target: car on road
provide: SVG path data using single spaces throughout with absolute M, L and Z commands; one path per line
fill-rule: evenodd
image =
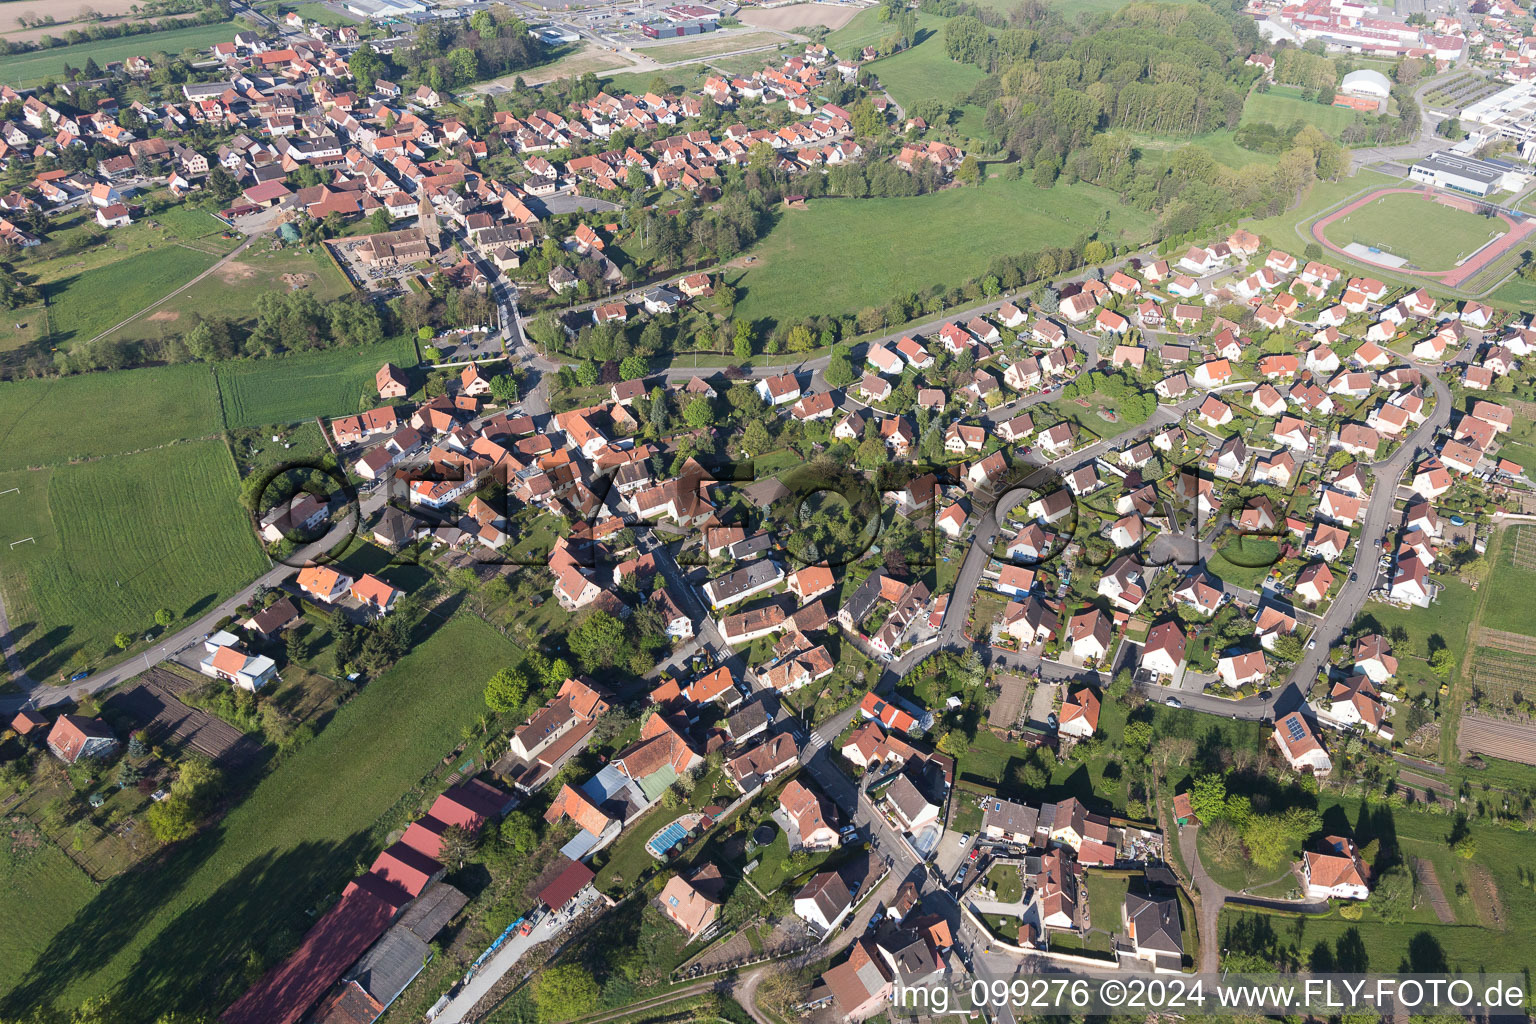
M 1168 696 L 1165 701 L 1166 706 L 1173 708 L 1181 708 L 1182 705 L 1178 698 L 1172 696 Z
M 1272 696 L 1272 691 L 1267 689 L 1260 692 L 1257 696 L 1262 700 L 1269 700 Z
M 1307 649 L 1310 650 L 1315 649 L 1317 645 L 1317 641 L 1315 637 L 1308 642 Z
M 1349 581 L 1353 582 L 1357 581 L 1358 577 L 1358 573 L 1354 572 L 1350 572 Z

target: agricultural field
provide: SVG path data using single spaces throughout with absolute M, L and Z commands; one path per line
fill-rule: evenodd
M 62 76 L 65 66 L 82 67 L 90 57 L 100 65 L 159 50 L 174 54 L 190 47 L 201 49 L 218 42 L 229 41 L 240 26 L 233 21 L 113 39 L 106 39 L 0 58 L 0 82 L 16 87 L 36 85 L 49 76 Z
M 1354 242 L 1380 249 L 1407 260 L 1416 268 L 1427 270 L 1447 270 L 1507 230 L 1501 221 L 1460 210 L 1407 193 L 1393 193 L 1385 196 L 1328 225 L 1323 231 L 1331 243 L 1342 247 Z
M 348 348 L 249 360 L 222 361 L 214 366 L 226 425 L 232 428 L 293 423 L 319 416 L 352 414 L 379 404 L 374 376 L 384 361 L 409 370 L 418 363 L 414 342 L 407 339 L 397 339 L 364 348 Z
M 261 242 L 235 260 L 222 264 L 213 274 L 182 292 L 148 314 L 125 325 L 110 337 L 126 341 L 157 339 L 166 334 L 180 334 L 190 329 L 200 315 L 217 314 L 246 329 L 254 325 L 258 297 L 274 290 L 308 290 L 323 302 L 351 293 L 351 284 L 321 249 L 284 248 Z
M 850 24 L 863 10 L 845 3 L 814 3 L 771 8 L 751 7 L 742 10 L 738 16 L 741 21 L 752 26 L 786 31 L 803 26 L 807 27 L 818 25 L 834 30 L 840 29 Z
M 65 670 L 76 650 L 92 665 L 111 652 L 111 637 L 122 629 L 136 635 L 151 626 L 154 612 L 164 606 L 180 619 L 197 615 L 260 574 L 268 565 L 237 497 L 237 477 L 222 440 L 187 443 L 50 470 L 47 476 L 46 505 L 53 536 L 9 550 L 3 578 L 12 627 L 21 634 L 21 654 L 38 678 Z M 39 533 L 44 533 L 36 485 L 21 492 Z
M 181 440 L 216 436 L 221 428 L 212 372 L 206 365 L 182 364 L 173 366 L 0 383 L 0 470 L 50 465 L 141 450 Z M 38 429 L 38 417 L 47 412 L 47 430 Z
M 1268 123 L 1281 128 L 1298 121 L 1315 126 L 1329 136 L 1335 138 L 1360 115 L 1352 109 L 1325 105 L 1304 100 L 1300 90 L 1275 85 L 1267 92 L 1252 92 L 1244 105 L 1240 126 L 1257 123 Z
M 1536 586 L 1536 528 L 1520 526 L 1505 530 L 1499 540 L 1496 553 L 1491 556 L 1492 570 L 1485 585 L 1487 589 L 1479 624 L 1484 629 L 1505 631 L 1536 638 L 1536 609 L 1528 598 Z
M 375 856 L 390 829 L 400 827 L 422 793 L 414 789 L 460 741 L 460 731 L 484 711 L 483 684 L 487 675 L 519 658 L 519 650 L 478 619 L 459 617 L 447 622 L 341 708 L 316 738 L 286 758 L 219 824 L 176 848 L 162 865 L 114 878 L 58 931 L 41 955 L 15 966 L 24 979 L 4 998 L 5 1011 L 57 1003 L 73 1006 L 92 996 L 114 993 L 151 1014 L 169 1009 L 207 1010 L 228 1003 L 248 982 L 247 966 L 271 964 L 288 952 L 349 879 Z M 210 979 L 208 987 L 187 986 L 189 976 Z
M 90 903 L 97 886 L 63 852 L 28 822 L 8 816 L 4 822 L 7 835 L 0 837 L 0 916 L 7 924 L 0 932 L 0 991 L 8 991 L 20 980 L 26 964 L 31 963 L 70 920 Z
M 1046 194 L 1027 181 L 991 179 L 981 185 L 910 198 L 813 200 L 806 211 L 788 211 L 754 252 L 758 262 L 732 282 L 738 289 L 737 315 L 748 319 L 781 320 L 821 313 L 851 313 L 887 302 L 893 295 L 955 285 L 983 272 L 993 256 L 1051 245 L 1093 229 L 1101 212 L 1109 210 L 1108 233 L 1129 241 L 1142 241 L 1151 222 L 1147 215 L 1121 203 L 1114 193 L 1088 184 L 1058 185 Z M 909 230 L 915 221 L 930 226 L 918 237 Z M 856 247 L 846 244 L 854 236 L 860 240 Z
M 636 46 L 633 51 L 641 56 L 663 63 L 704 59 L 719 54 L 724 54 L 752 48 L 774 46 L 784 41 L 784 37 L 777 32 L 763 31 L 726 31 L 710 33 L 680 42 L 667 42 L 656 45 Z M 769 59 L 772 55 L 764 53 L 763 59 Z

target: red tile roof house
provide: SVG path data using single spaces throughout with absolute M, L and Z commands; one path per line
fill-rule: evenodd
M 110 756 L 118 749 L 119 741 L 108 726 L 99 719 L 92 719 L 74 715 L 64 715 L 57 720 L 48 735 L 47 742 L 50 751 L 65 763 L 74 764 L 84 759 L 102 759 Z

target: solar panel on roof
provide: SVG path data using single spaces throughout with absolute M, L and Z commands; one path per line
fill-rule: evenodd
M 1287 727 L 1290 739 L 1293 741 L 1298 741 L 1303 737 L 1304 733 L 1300 720 L 1298 718 L 1292 717 L 1287 720 Z

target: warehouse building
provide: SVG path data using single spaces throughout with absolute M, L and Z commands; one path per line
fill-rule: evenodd
M 641 32 L 649 38 L 667 38 L 697 34 L 715 30 L 719 25 L 713 17 L 686 21 L 649 23 L 641 25 Z

